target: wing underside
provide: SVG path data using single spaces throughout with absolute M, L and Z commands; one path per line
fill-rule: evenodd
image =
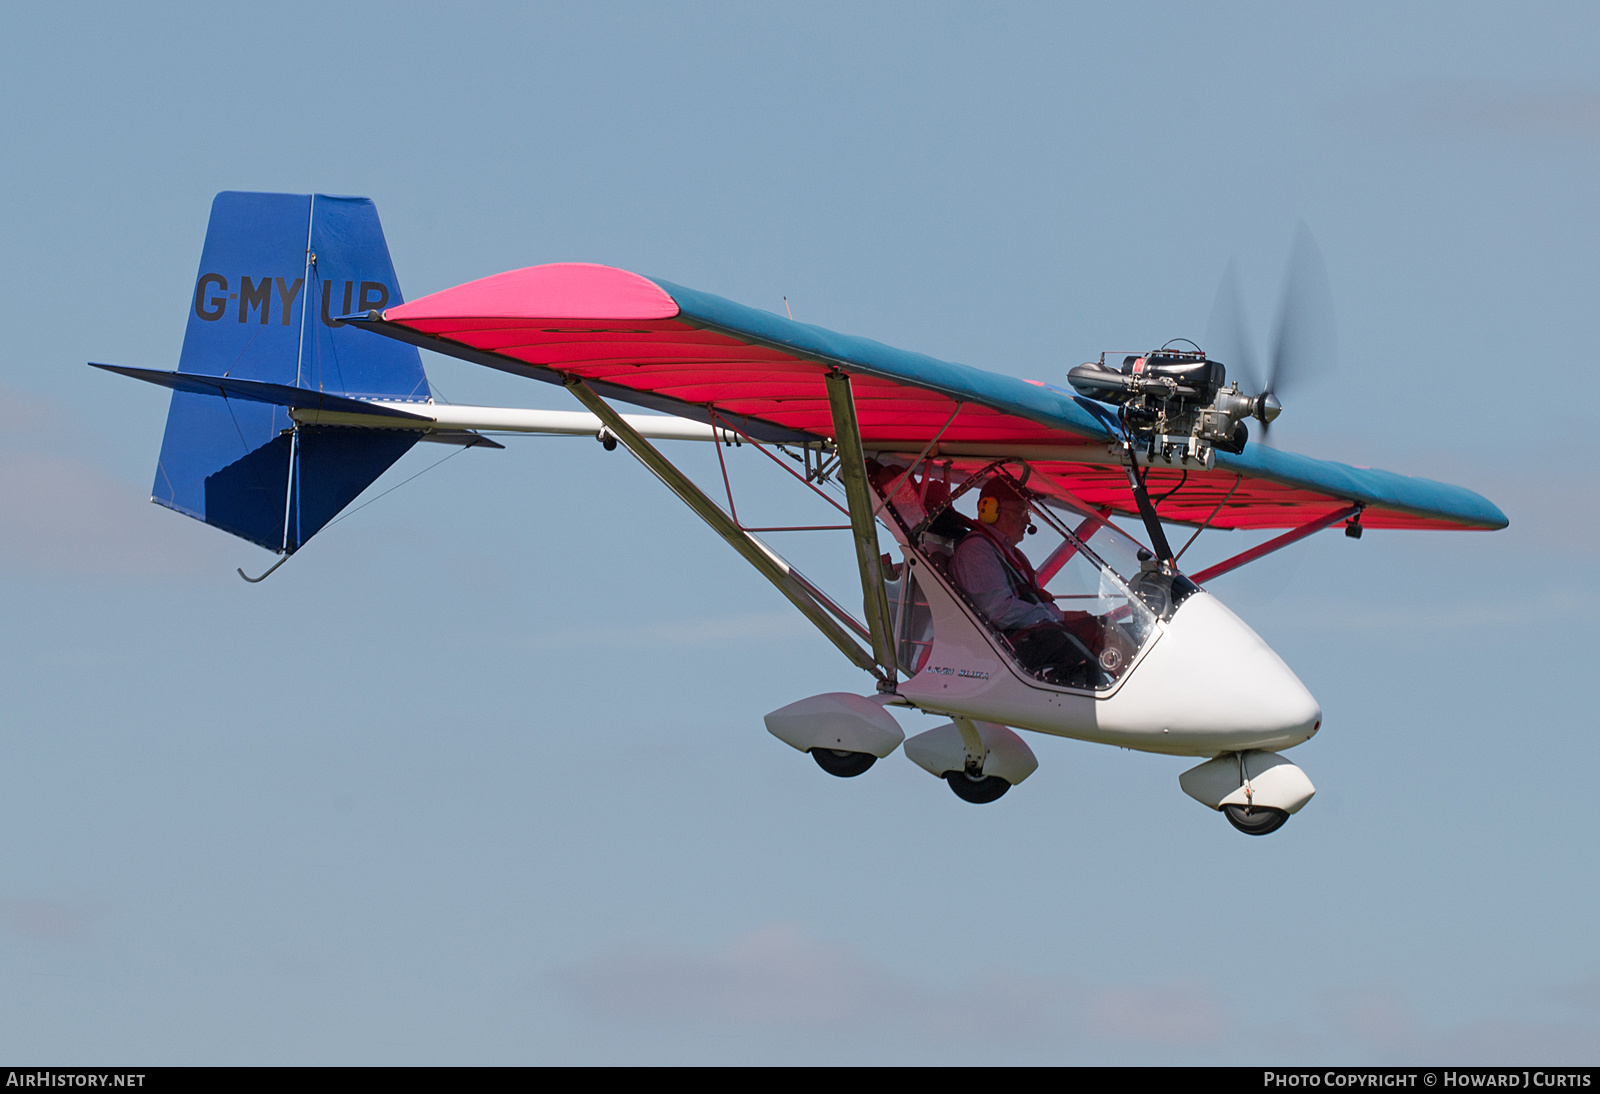
M 925 450 L 965 472 L 1005 457 L 1025 458 L 1033 470 L 1029 485 L 1132 516 L 1138 509 L 1112 445 L 1114 433 L 1089 405 L 1067 391 L 944 361 L 790 320 L 679 286 L 601 265 L 557 264 L 512 271 L 417 299 L 360 322 L 386 335 L 551 383 L 575 374 L 604 396 L 740 430 L 760 441 L 831 440 L 833 425 L 824 377 L 835 368 L 851 375 L 863 446 L 869 452 L 915 455 Z M 1213 471 L 1151 470 L 1148 487 L 1164 520 L 1229 528 L 1298 527 L 1353 502 L 1366 505 L 1362 523 L 1371 528 L 1495 529 L 1508 523 L 1496 506 L 1466 488 L 1250 445 L 1241 456 L 1219 453 Z

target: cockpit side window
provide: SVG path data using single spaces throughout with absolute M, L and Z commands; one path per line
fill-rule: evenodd
M 901 563 L 886 575 L 892 627 L 896 638 L 896 662 L 908 676 L 916 675 L 925 666 L 932 650 L 934 634 L 931 607 L 914 574 Z

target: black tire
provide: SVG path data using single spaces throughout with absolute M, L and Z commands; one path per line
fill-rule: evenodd
M 977 804 L 984 804 L 992 802 L 1003 796 L 1010 788 L 1011 784 L 1004 779 L 997 776 L 974 776 L 962 771 L 951 771 L 945 773 L 943 777 L 957 796 L 970 803 Z
M 1234 828 L 1248 835 L 1260 836 L 1272 833 L 1282 826 L 1290 816 L 1285 810 L 1269 807 L 1252 807 L 1230 804 L 1222 806 L 1222 811 Z
M 858 776 L 870 769 L 876 761 L 877 757 L 869 753 L 821 748 L 811 748 L 809 753 L 823 770 L 831 775 L 842 778 L 848 778 Z

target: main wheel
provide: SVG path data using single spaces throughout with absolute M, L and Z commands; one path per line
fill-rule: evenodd
M 1231 825 L 1244 834 L 1260 836 L 1274 832 L 1288 820 L 1289 815 L 1285 810 L 1269 807 L 1242 806 L 1235 804 L 1227 804 L 1221 808 Z
M 869 753 L 830 749 L 818 747 L 810 749 L 809 753 L 823 770 L 832 775 L 843 778 L 858 776 L 872 767 L 878 757 Z
M 944 778 L 958 797 L 968 802 L 976 804 L 984 804 L 992 802 L 1004 795 L 1010 788 L 1011 784 L 1004 779 L 997 776 L 975 776 L 963 771 L 951 771 L 945 773 Z

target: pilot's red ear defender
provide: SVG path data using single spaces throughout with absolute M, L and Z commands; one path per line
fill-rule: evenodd
M 996 497 L 990 496 L 981 498 L 978 505 L 978 519 L 985 524 L 994 524 L 998 519 L 1000 506 L 999 501 Z

